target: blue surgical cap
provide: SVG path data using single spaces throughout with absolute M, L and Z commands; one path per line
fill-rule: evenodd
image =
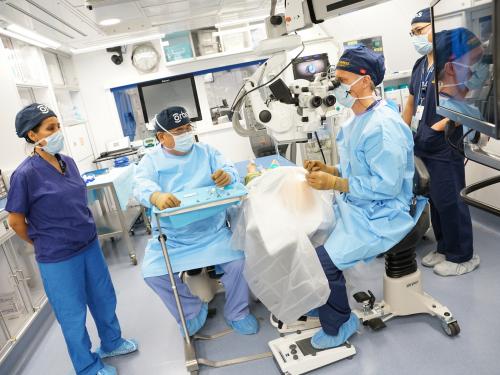
M 56 114 L 50 109 L 46 105 L 37 103 L 33 103 L 25 107 L 16 115 L 15 124 L 16 132 L 19 138 L 25 138 L 28 132 L 40 124 L 44 119 L 51 117 L 56 117 Z
M 185 108 L 178 106 L 173 106 L 165 109 L 156 115 L 155 127 L 156 131 L 164 131 L 171 130 L 186 124 L 190 124 L 190 118 Z
M 436 48 L 435 52 L 436 58 L 436 65 L 438 70 L 441 71 L 446 63 L 458 59 L 474 49 L 481 46 L 481 42 L 473 32 L 465 28 L 461 27 L 455 29 L 442 31 L 436 34 L 435 44 Z
M 345 50 L 336 66 L 337 69 L 351 72 L 360 75 L 369 75 L 376 86 L 380 84 L 384 79 L 385 71 L 384 57 L 382 54 L 376 53 L 363 45 L 358 45 L 356 46 Z
M 425 8 L 417 12 L 417 13 L 414 17 L 411 22 L 412 25 L 416 23 L 430 23 L 431 21 L 431 15 L 430 8 Z

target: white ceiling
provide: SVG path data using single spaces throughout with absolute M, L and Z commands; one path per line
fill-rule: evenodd
M 0 17 L 36 31 L 42 35 L 60 42 L 67 47 L 76 48 L 82 48 L 115 41 L 119 43 L 120 39 L 151 34 L 164 33 L 187 30 L 210 26 L 218 23 L 257 17 L 264 17 L 269 14 L 271 0 L 101 0 L 0 0 Z M 97 23 L 105 18 L 120 18 L 122 22 L 114 26 L 103 27 Z M 283 0 L 280 0 L 278 9 L 283 8 Z M 92 5 L 93 9 L 89 10 L 86 5 Z

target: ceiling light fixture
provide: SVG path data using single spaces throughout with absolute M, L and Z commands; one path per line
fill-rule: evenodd
M 104 19 L 98 23 L 100 24 L 98 25 L 105 26 L 110 26 L 115 25 L 121 22 L 121 20 L 117 18 L 110 18 L 108 19 Z
M 96 46 L 81 48 L 71 48 L 70 51 L 74 54 L 79 54 L 98 51 L 117 46 L 118 45 L 123 45 L 121 46 L 132 44 L 149 41 L 156 39 L 161 39 L 165 34 L 153 34 L 142 37 L 132 38 L 120 40 L 116 40 L 101 44 Z
M 13 33 L 18 35 L 17 38 L 20 39 L 24 36 L 26 42 L 34 44 L 40 46 L 40 44 L 45 46 L 44 48 L 51 47 L 49 48 L 58 49 L 62 44 L 51 39 L 45 37 L 33 31 L 20 26 L 16 24 L 11 24 L 7 26 L 7 30 Z

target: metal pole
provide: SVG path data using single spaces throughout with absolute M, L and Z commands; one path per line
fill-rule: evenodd
M 110 189 L 116 210 L 122 231 L 123 237 L 125 241 L 128 250 L 129 256 L 135 266 L 138 261 L 134 261 L 136 257 L 135 251 L 129 235 L 129 229 L 126 222 L 124 213 L 122 209 L 115 189 L 113 183 L 109 183 L 108 188 Z
M 167 270 L 172 287 L 176 303 L 180 317 L 185 339 L 187 344 L 190 346 L 191 342 L 184 315 L 183 310 L 179 296 L 170 260 L 168 253 L 166 242 L 166 235 L 163 235 L 161 227 L 160 218 L 159 214 L 157 213 L 155 214 L 159 235 L 158 239 L 159 239 L 162 249 L 163 254 L 166 264 Z

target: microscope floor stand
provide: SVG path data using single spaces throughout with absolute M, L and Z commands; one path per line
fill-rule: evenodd
M 383 289 L 384 291 L 384 300 L 375 303 L 374 295 L 370 293 L 371 299 L 367 299 L 368 295 L 364 294 L 365 298 L 362 301 L 355 297 L 363 305 L 362 309 L 357 309 L 353 311 L 365 325 L 377 330 L 385 327 L 385 322 L 397 316 L 405 316 L 417 314 L 428 314 L 436 317 L 440 319 L 443 330 L 449 336 L 455 336 L 461 331 L 457 321 L 452 315 L 449 309 L 440 303 L 422 290 L 421 273 L 419 269 L 417 271 L 409 275 L 399 278 L 391 278 L 384 275 Z
M 348 342 L 341 346 L 333 348 L 320 350 L 313 348 L 311 344 L 311 338 L 320 328 L 292 334 L 273 340 L 268 343 L 274 357 L 283 374 L 288 375 L 300 375 L 328 365 L 346 358 L 351 359 L 356 353 L 355 347 Z

